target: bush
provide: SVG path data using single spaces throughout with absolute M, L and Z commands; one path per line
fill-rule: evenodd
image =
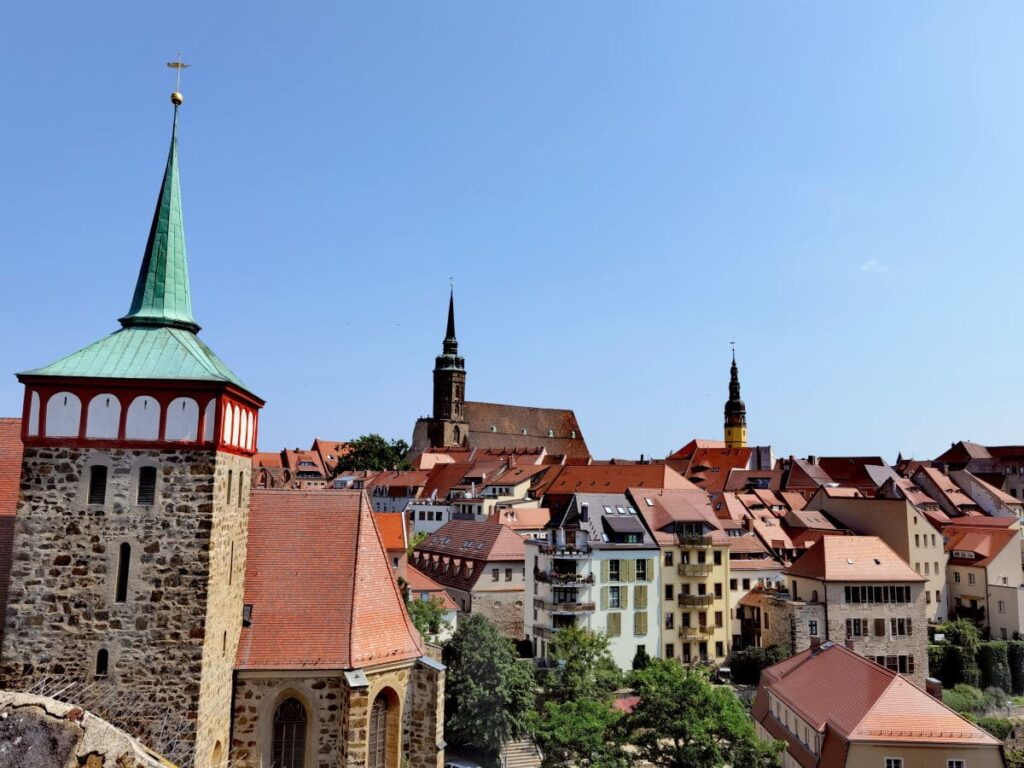
M 979 670 L 977 665 L 975 653 L 971 649 L 956 645 L 947 645 L 941 675 L 943 685 L 950 688 L 962 683 L 976 688 L 979 682 Z
M 980 686 L 984 688 L 995 687 L 1007 693 L 1013 688 L 1008 660 L 1007 645 L 1006 641 L 992 641 L 981 644 L 978 651 L 978 665 L 980 673 Z
M 948 646 L 932 644 L 928 646 L 928 674 L 932 677 L 943 679 L 943 674 L 945 661 L 945 657 Z
M 735 652 L 730 660 L 731 675 L 733 682 L 740 684 L 755 685 L 759 684 L 760 674 L 762 670 L 783 660 L 789 656 L 789 649 L 781 646 L 768 646 L 766 647 L 753 647 Z
M 1003 717 L 994 716 L 978 717 L 977 724 L 1001 741 L 1005 741 L 1009 737 L 1014 725 L 1013 721 Z
M 1024 641 L 1018 640 L 1014 640 L 1007 643 L 1009 669 L 1011 677 L 1012 693 L 1018 695 L 1024 694 Z
M 943 703 L 961 714 L 985 712 L 991 705 L 992 701 L 989 695 L 975 687 L 961 683 L 943 692 Z

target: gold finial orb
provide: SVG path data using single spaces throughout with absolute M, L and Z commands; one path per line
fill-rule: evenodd
M 183 102 L 183 96 L 179 91 L 174 91 L 171 95 L 171 99 L 172 103 L 176 106 L 180 106 Z

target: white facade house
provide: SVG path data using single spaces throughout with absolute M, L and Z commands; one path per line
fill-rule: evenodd
M 659 614 L 660 585 L 659 574 L 659 550 L 645 524 L 624 494 L 575 494 L 565 513 L 553 519 L 546 540 L 527 540 L 526 545 L 526 599 L 524 603 L 524 631 L 533 642 L 535 655 L 540 658 L 548 658 L 550 642 L 561 628 L 576 625 L 607 636 L 612 657 L 621 669 L 630 669 L 637 649 L 642 646 L 651 657 L 659 657 L 661 644 Z

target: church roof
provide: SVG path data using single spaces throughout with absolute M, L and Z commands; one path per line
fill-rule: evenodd
M 551 454 L 564 454 L 569 457 L 588 458 L 590 454 L 574 412 L 568 409 L 543 408 L 467 401 L 464 405 L 465 418 L 469 425 L 469 446 L 485 450 L 494 449 L 544 448 Z
M 294 491 L 254 490 L 251 494 L 244 603 L 252 606 L 251 625 L 242 629 L 235 665 L 242 670 L 355 669 L 422 656 L 421 640 L 406 611 L 367 498 L 362 491 Z
M 193 318 L 185 247 L 178 162 L 176 106 L 170 148 L 146 247 L 129 311 L 120 321 L 122 329 L 49 365 L 27 371 L 21 375 L 34 376 L 221 381 L 245 388 L 242 383 L 196 335 L 200 328 Z

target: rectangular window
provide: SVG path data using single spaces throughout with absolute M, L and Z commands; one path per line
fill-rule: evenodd
M 88 494 L 88 504 L 104 504 L 106 491 L 107 477 L 107 466 L 95 465 L 90 468 L 90 480 Z
M 505 581 L 512 581 L 512 568 L 506 568 L 505 571 Z
M 808 632 L 810 636 L 818 636 L 818 624 L 817 620 L 809 620 L 808 625 Z
M 620 560 L 609 560 L 608 572 L 609 572 L 609 581 L 620 581 Z
M 705 551 L 701 550 L 697 554 L 697 560 L 698 564 L 706 564 L 706 555 Z
M 637 581 L 648 581 L 647 572 L 647 559 L 640 559 L 635 562 L 635 576 Z
M 716 641 L 715 646 L 715 654 L 717 658 L 721 658 L 725 656 L 724 649 L 724 643 L 720 641 Z
M 999 600 L 998 603 L 998 612 L 1001 613 L 1005 613 L 1005 603 L 1003 600 Z
M 743 590 L 749 590 L 750 588 L 750 580 L 749 578 L 746 578 L 742 579 L 742 586 Z
M 674 629 L 674 612 L 666 612 L 664 616 L 664 625 L 666 629 Z
M 720 583 L 716 583 L 714 586 L 714 593 L 716 598 L 721 598 L 723 595 L 723 585 Z
M 947 768 L 966 768 L 966 761 L 962 759 L 948 759 L 947 762 Z
M 665 646 L 665 657 L 669 659 L 674 658 L 674 643 L 667 643 Z
M 496 582 L 500 580 L 500 568 L 492 568 L 492 582 Z
M 730 579 L 730 590 L 735 592 L 738 588 L 738 583 L 737 579 L 733 578 L 734 579 Z
M 723 611 L 716 611 L 714 616 L 715 620 L 715 627 L 723 627 Z
M 971 585 L 975 585 L 976 581 L 976 575 L 972 572 L 968 574 L 968 584 Z
M 664 554 L 664 566 L 673 566 L 673 551 L 666 551 Z
M 890 618 L 890 632 L 893 637 L 907 636 L 912 634 L 912 619 L 908 618 Z
M 674 585 L 670 584 L 665 584 L 665 599 L 670 601 L 674 599 Z
M 713 554 L 713 559 L 714 565 L 721 565 L 722 561 L 722 554 L 720 550 L 715 550 Z
M 885 760 L 885 768 L 904 768 L 903 758 L 891 758 L 887 757 Z
M 140 505 L 153 505 L 155 501 L 156 475 L 156 468 L 152 467 L 141 467 L 139 471 L 138 480 L 137 503 Z
M 961 577 L 959 572 L 955 570 L 953 574 L 954 578 L 954 583 L 960 583 L 961 581 Z
M 609 608 L 616 609 L 620 608 L 620 587 L 614 586 L 609 588 Z

